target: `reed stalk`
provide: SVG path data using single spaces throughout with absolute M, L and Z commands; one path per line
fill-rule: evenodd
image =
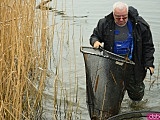
M 53 92 L 54 90 L 53 99 L 53 109 L 54 107 L 53 114 L 53 119 L 64 119 L 68 120 L 81 118 L 81 111 L 79 110 L 80 108 L 78 97 L 78 82 L 76 64 L 76 54 L 75 52 L 77 48 L 75 41 L 74 26 L 74 16 L 73 18 L 73 22 L 72 20 L 70 21 L 63 19 L 63 16 L 62 18 L 55 26 L 55 30 L 56 32 L 54 33 L 56 37 L 54 39 L 54 49 L 54 62 L 56 67 L 55 68 L 55 75 L 53 81 L 54 81 L 53 86 Z M 64 0 L 65 3 L 62 3 L 62 12 L 63 10 L 64 14 L 66 9 L 64 8 L 66 1 Z

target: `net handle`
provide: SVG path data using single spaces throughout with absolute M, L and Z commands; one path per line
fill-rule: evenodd
M 90 48 L 91 49 L 91 47 L 82 47 L 81 45 L 80 49 L 80 53 L 81 51 L 84 55 L 84 53 L 87 54 L 95 55 L 106 58 L 117 61 L 123 63 L 132 64 L 130 65 L 135 65 L 135 63 L 133 61 L 127 60 L 114 59 L 108 56 L 100 55 L 86 51 L 83 50 L 83 48 Z M 107 51 L 103 48 L 101 47 L 102 48 L 98 47 L 100 48 L 92 48 L 93 49 L 97 49 L 101 51 L 104 51 L 112 55 L 114 55 L 124 59 L 124 57 L 117 55 L 111 52 Z

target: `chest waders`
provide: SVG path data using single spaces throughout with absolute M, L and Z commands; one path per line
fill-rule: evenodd
M 128 30 L 129 30 L 127 39 L 122 41 L 115 41 L 114 44 L 114 53 L 119 55 L 126 56 L 130 59 L 132 59 L 133 46 L 133 42 L 132 29 L 132 24 L 129 20 L 127 23 Z

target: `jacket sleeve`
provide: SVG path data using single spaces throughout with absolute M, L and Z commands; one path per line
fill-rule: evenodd
M 147 67 L 154 67 L 153 62 L 154 64 L 154 55 L 153 57 L 155 50 L 152 38 L 152 34 L 149 26 L 147 26 L 145 30 L 144 32 L 143 30 L 142 37 L 142 48 L 143 46 L 142 51 L 144 62 L 144 66 Z
M 91 34 L 89 41 L 90 39 L 90 44 L 93 46 L 96 41 L 103 42 L 102 35 L 103 34 L 102 30 L 103 22 L 105 20 L 101 19 L 98 21 L 97 27 L 96 25 L 96 28 L 94 28 L 92 35 Z

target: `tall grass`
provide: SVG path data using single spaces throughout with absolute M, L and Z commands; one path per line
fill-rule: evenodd
M 58 11 L 43 5 L 49 2 L 49 0 L 47 1 L 42 0 L 42 4 L 36 7 L 36 0 L 0 0 L 0 67 L 0 120 L 19 120 L 23 119 L 27 120 L 36 119 L 42 119 L 44 110 L 43 105 L 43 93 L 46 86 L 46 82 L 48 75 L 48 66 L 55 66 L 55 78 L 50 81 L 54 81 L 53 86 L 53 110 L 52 114 L 53 119 L 57 119 L 63 114 L 62 118 L 69 119 L 81 119 L 77 114 L 81 114 L 81 111 L 79 111 L 79 101 L 77 97 L 78 91 L 78 80 L 77 80 L 75 52 L 74 53 L 70 52 L 70 49 L 76 50 L 74 35 L 74 25 L 73 27 L 71 36 L 69 31 L 70 27 L 70 23 L 66 20 L 62 20 L 60 24 L 55 23 L 55 18 L 57 14 L 63 15 L 63 11 Z M 56 8 L 57 1 L 54 1 L 54 8 Z M 52 15 L 49 15 L 49 10 L 52 10 Z M 56 33 L 56 42 L 54 39 Z M 64 61 L 64 55 L 67 56 Z M 62 7 L 65 7 L 64 2 Z M 66 73 L 66 66 L 68 74 Z M 67 46 L 67 50 L 64 48 Z M 70 41 L 70 37 L 72 38 Z M 55 48 L 53 51 L 53 47 Z
M 36 5 L 35 0 L 0 0 L 0 60 L 0 120 L 6 120 L 35 119 L 41 118 L 42 112 L 42 95 L 44 88 L 48 63 L 48 59 L 51 53 L 51 49 L 50 43 L 53 42 L 49 39 L 47 39 L 47 29 L 48 11 L 42 11 L 39 13 L 37 13 L 35 7 Z

